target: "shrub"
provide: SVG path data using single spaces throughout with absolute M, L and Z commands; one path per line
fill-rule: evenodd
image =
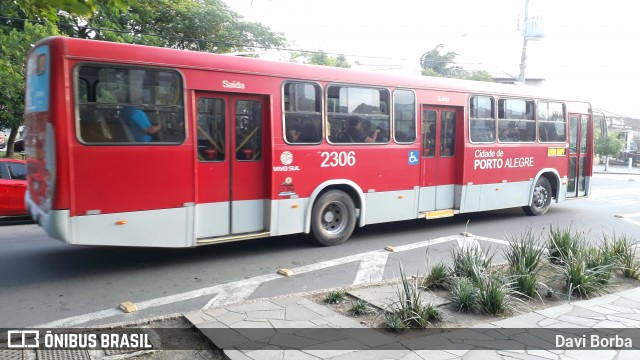
M 635 241 L 627 239 L 626 235 L 622 235 L 618 237 L 614 234 L 612 241 L 609 241 L 605 234 L 605 244 L 609 244 L 609 250 L 618 270 L 619 270 L 624 277 L 637 279 L 640 278 L 640 261 L 636 258 L 637 244 Z
M 570 226 L 564 229 L 556 228 L 555 229 L 552 224 L 550 227 L 548 239 L 546 246 L 548 250 L 549 261 L 554 265 L 562 264 L 565 260 L 569 251 L 576 252 L 576 244 L 584 238 L 583 233 L 574 232 L 572 233 Z
M 512 284 L 505 281 L 493 273 L 485 273 L 480 278 L 477 284 L 478 288 L 478 307 L 483 311 L 491 315 L 500 315 L 505 313 L 509 313 L 515 310 L 517 302 L 524 303 L 513 296 L 518 294 L 512 288 Z
M 429 323 L 441 320 L 441 312 L 431 304 L 426 304 L 423 297 L 424 292 L 418 284 L 418 278 L 411 280 L 407 278 L 403 270 L 402 266 L 400 266 L 401 284 L 396 290 L 398 300 L 389 305 L 386 315 L 387 327 L 400 329 L 404 326 L 409 327 L 412 325 L 422 327 L 426 327 Z M 404 324 L 401 327 L 400 323 Z
M 484 273 L 488 272 L 491 265 L 494 254 L 490 255 L 482 250 L 479 246 L 468 246 L 461 249 L 455 249 L 452 251 L 453 265 L 452 273 L 457 277 L 468 277 L 473 283 L 477 284 Z
M 449 285 L 451 278 L 450 271 L 444 263 L 440 262 L 439 263 L 431 267 L 430 271 L 423 283 L 423 286 L 430 289 L 438 288 L 441 289 L 446 289 Z
M 354 303 L 353 302 L 352 307 L 350 310 L 351 314 L 354 315 L 363 315 L 370 314 L 374 312 L 367 302 L 361 299 L 359 299 Z
M 348 299 L 347 298 L 345 291 L 339 290 L 333 290 L 335 291 L 330 291 L 325 297 L 324 302 L 328 303 L 333 304 L 344 302 Z
M 544 259 L 544 248 L 536 244 L 536 240 L 531 229 L 527 228 L 520 236 L 507 237 L 510 246 L 503 252 L 509 264 L 509 273 L 513 280 L 515 289 L 520 293 L 531 298 L 538 294 L 537 288 L 539 283 L 538 280 L 538 274 L 542 267 L 542 263 Z
M 470 279 L 466 277 L 456 278 L 453 280 L 449 290 L 450 290 L 449 301 L 450 299 L 452 309 L 458 312 L 471 312 L 475 308 L 478 296 L 477 297 L 478 292 L 473 283 Z

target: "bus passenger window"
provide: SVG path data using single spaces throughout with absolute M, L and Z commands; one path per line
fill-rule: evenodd
M 564 104 L 555 102 L 538 102 L 538 121 L 537 125 L 538 127 L 538 138 L 540 142 L 566 142 L 566 122 Z
M 472 96 L 470 100 L 470 127 L 470 139 L 472 142 L 485 143 L 493 143 L 495 139 L 496 120 L 495 119 L 495 107 L 494 98 L 487 96 Z
M 293 144 L 319 144 L 322 140 L 321 99 L 321 91 L 319 85 L 313 83 L 292 82 L 286 83 L 283 88 L 284 110 L 284 137 L 286 143 Z
M 172 71 L 97 65 L 82 65 L 77 72 L 78 77 L 76 95 L 78 139 L 87 144 L 114 143 L 132 144 L 167 143 L 175 144 L 184 141 L 185 137 L 184 113 L 182 95 L 182 81 L 179 75 Z
M 397 142 L 402 143 L 413 143 L 416 137 L 415 128 L 416 119 L 415 112 L 416 105 L 414 92 L 407 90 L 397 90 L 393 92 L 394 100 L 394 137 Z
M 500 99 L 498 102 L 498 138 L 500 142 L 531 142 L 535 141 L 535 130 L 534 101 L 530 100 L 514 99 Z
M 388 104 L 389 98 L 389 92 L 385 89 L 380 89 L 335 85 L 327 87 L 327 114 L 329 138 L 330 143 L 338 144 L 347 143 L 372 143 L 389 142 L 384 137 L 390 123 L 389 108 Z

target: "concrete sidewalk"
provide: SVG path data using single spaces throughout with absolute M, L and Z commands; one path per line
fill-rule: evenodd
M 458 329 L 450 332 L 409 337 L 395 336 L 391 333 L 368 328 L 352 318 L 340 315 L 327 307 L 297 296 L 266 300 L 196 312 L 186 315 L 190 321 L 232 360 L 267 359 L 435 359 L 578 359 L 640 359 L 640 287 L 587 300 L 578 301 L 495 321 L 488 317 L 486 323 L 471 329 Z M 557 346 L 556 334 L 564 334 L 563 338 L 581 338 L 583 334 L 592 331 L 599 337 L 617 337 L 632 344 L 633 350 L 599 349 L 571 349 L 567 345 Z M 358 289 L 358 296 L 364 299 L 378 299 L 380 292 L 377 287 Z M 587 343 L 591 335 L 586 334 Z
M 596 174 L 604 174 L 627 175 L 640 175 L 640 167 L 634 166 L 629 169 L 628 165 L 613 164 L 609 164 L 608 170 L 606 172 L 604 164 L 595 164 L 593 167 L 593 172 Z

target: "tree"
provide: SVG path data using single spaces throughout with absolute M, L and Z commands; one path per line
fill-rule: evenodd
M 438 44 L 435 48 L 423 54 L 420 60 L 420 64 L 423 69 L 423 75 L 433 76 L 448 77 L 456 72 L 461 68 L 457 66 L 449 66 L 455 63 L 455 58 L 458 54 L 454 52 L 448 52 L 441 55 L 441 51 L 444 46 L 443 44 Z
M 471 80 L 492 82 L 493 78 L 489 72 L 482 70 L 475 70 L 470 73 L 462 67 L 455 65 L 455 59 L 458 54 L 454 52 L 448 52 L 442 55 L 441 51 L 444 46 L 443 44 L 439 44 L 433 49 L 421 55 L 420 64 L 423 69 L 421 74 L 424 76 L 430 76 L 454 78 Z
M 605 137 L 600 137 L 596 138 L 595 143 L 595 147 L 594 152 L 600 156 L 605 157 L 605 171 L 609 171 L 608 170 L 609 157 L 617 157 L 622 151 L 623 146 L 623 142 L 619 139 L 618 139 L 617 135 L 612 133 Z
M 234 12 L 221 0 L 137 0 L 124 9 L 110 4 L 112 0 L 94 0 L 100 5 L 95 13 L 87 17 L 61 15 L 60 28 L 69 36 L 183 49 L 221 53 L 236 51 L 245 51 L 253 46 L 266 48 L 283 46 L 286 42 L 283 34 L 273 32 L 267 27 L 259 23 L 244 21 L 242 16 Z
M 318 50 L 320 51 L 310 53 L 306 53 L 301 56 L 305 58 L 305 63 L 318 65 L 338 67 L 346 68 L 350 68 L 351 64 L 347 60 L 345 56 L 341 54 L 337 57 L 330 56 L 322 50 Z
M 25 60 L 29 50 L 36 41 L 42 38 L 58 34 L 57 29 L 51 25 L 32 24 L 26 21 L 22 30 L 12 29 L 8 31 L 0 29 L 0 80 L 0 124 L 0 128 L 10 128 L 11 132 L 7 144 L 6 157 L 13 157 L 13 146 L 19 127 L 23 123 L 25 83 Z

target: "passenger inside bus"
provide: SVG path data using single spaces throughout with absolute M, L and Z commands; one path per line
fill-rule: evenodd
M 136 142 L 149 142 L 153 141 L 152 135 L 159 133 L 162 129 L 161 124 L 153 125 L 145 113 L 141 109 L 131 105 L 127 104 L 120 109 L 120 117 L 131 132 L 131 134 Z M 118 95 L 118 103 L 127 103 L 125 94 L 120 92 Z
M 519 141 L 520 132 L 518 126 L 516 126 L 515 121 L 510 121 L 507 128 L 501 133 L 500 140 L 503 141 Z
M 292 124 L 287 127 L 286 134 L 286 138 L 287 142 L 292 143 L 302 142 L 301 138 L 302 132 L 301 126 L 297 124 Z
M 362 119 L 357 116 L 352 116 L 348 118 L 348 127 L 346 131 L 350 138 L 352 142 L 359 143 L 368 143 L 375 142 L 380 132 L 379 128 L 374 131 L 371 136 L 368 136 L 363 127 Z

